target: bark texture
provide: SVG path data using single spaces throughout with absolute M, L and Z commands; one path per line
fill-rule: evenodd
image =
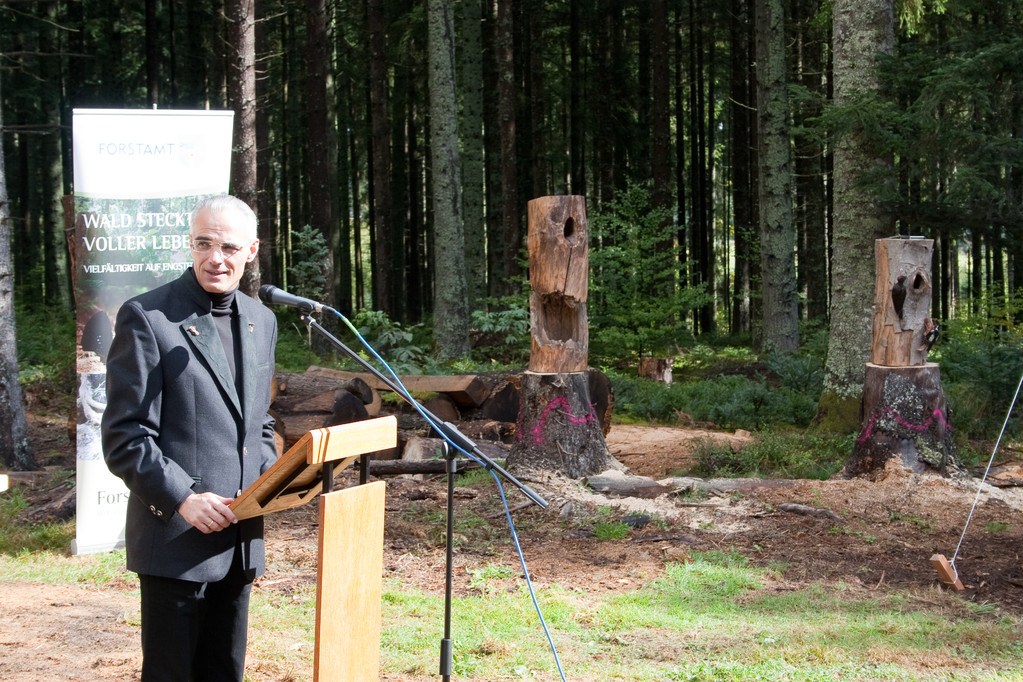
M 10 212 L 6 182 L 3 149 L 3 136 L 0 134 L 0 459 L 6 467 L 16 470 L 34 470 L 37 465 L 27 437 L 27 424 L 19 376 L 14 303 L 14 276 L 11 249 Z M 0 130 L 3 126 L 2 110 L 0 111 Z
M 497 0 L 496 33 L 498 114 L 500 134 L 501 223 L 503 268 L 499 282 L 493 288 L 502 295 L 514 294 L 514 278 L 520 274 L 518 262 L 521 239 L 518 181 L 518 155 L 516 149 L 516 110 L 517 86 L 515 77 L 513 25 L 514 21 L 513 0 Z
M 891 166 L 891 158 L 877 155 L 862 129 L 852 129 L 838 138 L 834 147 L 834 215 L 829 342 L 825 373 L 824 389 L 818 411 L 818 422 L 822 428 L 835 431 L 852 431 L 858 428 L 865 362 L 870 358 L 874 270 L 869 257 L 874 240 L 892 234 L 892 221 L 875 197 L 862 188 L 860 178 L 865 172 Z M 862 94 L 879 89 L 881 85 L 876 63 L 878 54 L 892 52 L 895 39 L 892 0 L 836 0 L 833 4 L 834 100 L 835 106 L 848 106 Z
M 529 220 L 528 237 L 531 293 L 530 300 L 531 344 L 530 371 L 544 373 L 579 372 L 586 370 L 588 360 L 588 323 L 586 309 L 588 290 L 588 226 L 585 210 L 585 198 L 578 196 L 534 198 L 528 205 Z
M 373 307 L 393 317 L 397 307 L 395 303 L 395 283 L 393 275 L 394 248 L 390 227 L 391 196 L 390 185 L 390 130 L 388 98 L 388 69 L 386 59 L 385 10 L 383 0 L 369 0 L 367 10 L 370 61 L 369 66 L 369 89 L 372 138 L 372 166 L 371 170 L 373 238 L 372 242 L 373 278 Z
M 590 402 L 587 372 L 551 374 L 538 374 L 527 371 L 522 378 L 518 439 L 508 455 L 507 464 L 510 472 L 537 471 L 557 472 L 574 479 L 590 476 L 609 469 L 624 470 L 623 466 L 614 459 L 607 446 L 596 411 Z
M 428 0 L 430 118 L 430 133 L 432 156 L 432 181 L 434 204 L 434 238 L 437 263 L 434 307 L 435 315 L 435 342 L 440 355 L 447 358 L 463 357 L 469 355 L 469 319 L 462 217 L 461 177 L 459 160 L 453 16 L 452 0 Z
M 484 182 L 484 84 L 482 23 L 483 13 L 481 0 L 465 0 L 462 5 L 461 58 L 461 74 L 460 91 L 462 96 L 461 143 L 463 233 L 469 306 L 471 310 L 482 309 L 487 293 L 487 275 Z
M 231 0 L 227 6 L 229 31 L 230 61 L 228 84 L 228 96 L 230 105 L 235 114 L 231 167 L 231 186 L 233 194 L 244 201 L 258 214 L 257 191 L 256 98 L 255 53 L 255 0 Z M 240 287 L 243 291 L 251 296 L 255 296 L 260 280 L 260 259 L 256 259 L 247 265 Z
M 792 179 L 788 110 L 784 3 L 780 0 L 756 0 L 756 40 L 760 173 L 759 177 L 761 257 L 763 276 L 763 346 L 769 352 L 792 353 L 798 346 L 798 317 L 795 263 L 796 234 L 793 219 L 791 195 Z
M 882 239 L 875 242 L 876 275 L 871 360 L 873 364 L 898 367 L 924 364 L 930 347 L 924 336 L 933 324 L 930 318 L 932 287 L 930 274 L 934 240 L 918 239 Z
M 332 80 L 329 55 L 326 6 L 324 0 L 306 0 L 306 49 L 308 72 L 306 79 L 307 113 L 310 142 L 308 151 L 310 223 L 323 237 L 329 248 L 322 267 L 327 282 L 326 303 L 333 305 L 335 301 L 334 276 L 334 256 L 338 247 L 337 202 L 337 174 L 336 141 L 332 111 Z
M 913 367 L 884 367 L 872 364 L 866 365 L 863 393 L 864 426 L 854 445 L 853 452 L 843 472 L 848 477 L 856 476 L 875 477 L 883 474 L 886 462 L 897 457 L 904 465 L 917 472 L 935 469 L 944 475 L 965 474 L 955 448 L 940 378 L 940 369 L 935 362 Z

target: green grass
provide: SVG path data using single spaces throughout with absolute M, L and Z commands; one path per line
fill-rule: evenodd
M 598 540 L 618 540 L 623 539 L 628 536 L 630 530 L 628 525 L 623 522 L 607 521 L 598 521 L 594 526 L 593 531 L 594 537 Z
M 53 550 L 67 547 L 74 536 L 74 522 L 57 523 L 27 524 L 16 521 L 17 516 L 29 505 L 21 488 L 16 486 L 0 495 L 0 554 L 17 554 Z
M 806 682 L 822 680 L 962 680 L 999 682 L 1019 679 L 1023 642 L 1020 619 L 1001 616 L 992 608 L 978 608 L 938 589 L 870 596 L 848 586 L 815 584 L 787 592 L 768 589 L 780 576 L 775 569 L 755 567 L 736 551 L 694 553 L 690 562 L 668 564 L 663 576 L 634 591 L 610 595 L 548 584 L 536 585 L 536 594 L 567 679 L 580 681 L 731 680 Z M 555 663 L 518 567 L 494 562 L 471 569 L 474 596 L 456 598 L 453 604 L 454 678 L 559 680 Z M 269 582 L 253 592 L 250 620 L 250 664 L 276 673 L 274 679 L 310 680 L 315 636 L 315 583 L 310 575 Z M 399 573 L 384 580 L 381 664 L 384 673 L 436 678 L 443 633 L 443 598 L 402 584 Z M 0 574 L 9 589 L 21 582 L 84 584 L 100 590 L 137 591 L 137 581 L 123 569 L 123 552 L 73 557 L 51 549 L 0 554 Z M 137 615 L 126 614 L 127 623 L 137 627 Z

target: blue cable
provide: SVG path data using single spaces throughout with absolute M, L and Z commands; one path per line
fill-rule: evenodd
M 474 462 L 485 468 L 492 476 L 497 486 L 518 558 L 522 567 L 530 597 L 551 650 L 561 681 L 565 682 L 565 678 L 556 648 L 536 597 L 515 526 L 513 522 L 503 486 L 497 473 L 459 445 L 451 440 L 448 436 L 413 397 L 390 366 L 363 337 L 351 322 L 340 312 L 331 308 L 323 307 L 334 313 L 353 333 L 363 347 L 383 366 L 394 381 L 401 394 L 436 432 L 453 447 Z M 447 539 L 448 543 L 452 541 L 451 537 Z

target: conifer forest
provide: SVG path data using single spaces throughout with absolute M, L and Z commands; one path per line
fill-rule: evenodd
M 619 355 L 662 354 L 696 336 L 735 335 L 768 352 L 791 353 L 810 327 L 829 330 L 828 388 L 854 384 L 869 346 L 874 239 L 901 234 L 933 238 L 933 319 L 985 319 L 1010 332 L 1020 313 L 1019 287 L 1023 264 L 1023 172 L 1016 172 L 1023 155 L 1023 3 L 1015 0 L 432 0 L 0 0 L 0 105 L 10 258 L 14 293 L 46 306 L 73 306 L 62 197 L 73 194 L 70 121 L 74 108 L 233 109 L 236 115 L 231 190 L 258 210 L 261 247 L 256 280 L 329 302 L 341 312 L 374 310 L 401 324 L 432 324 L 437 351 L 452 358 L 469 353 L 473 314 L 525 306 L 527 203 L 536 196 L 584 195 L 589 219 L 591 284 L 588 305 L 595 350 L 614 348 Z

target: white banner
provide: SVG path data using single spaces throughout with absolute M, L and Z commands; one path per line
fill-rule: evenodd
M 100 440 L 100 421 L 105 405 L 105 363 L 118 307 L 126 300 L 177 277 L 191 263 L 188 239 L 191 209 L 203 196 L 225 193 L 229 187 L 233 118 L 232 111 L 101 110 L 77 109 L 73 111 L 73 140 L 76 216 L 74 242 L 74 274 L 77 317 L 77 367 L 79 378 L 76 484 L 76 537 L 71 548 L 73 555 L 107 551 L 123 545 L 128 489 L 105 467 Z

